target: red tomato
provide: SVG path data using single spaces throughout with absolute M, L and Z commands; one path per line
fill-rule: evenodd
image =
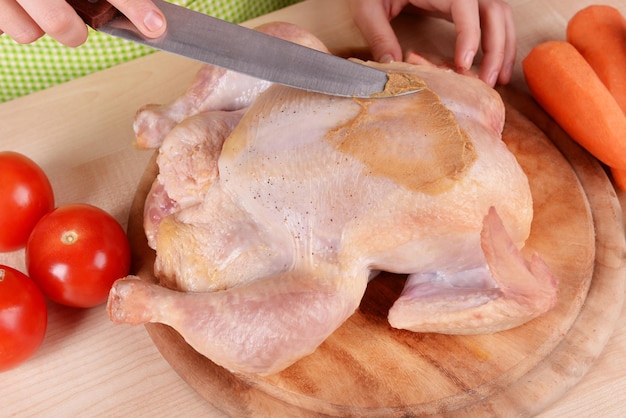
M 12 268 L 0 265 L 0 371 L 8 370 L 20 364 L 32 356 L 40 346 L 44 338 L 47 326 L 47 309 L 45 299 L 42 293 L 32 280 L 19 271 Z
M 9 151 L 0 152 L 0 252 L 14 251 L 24 247 L 33 228 L 39 219 L 45 214 L 54 208 L 54 197 L 51 185 L 44 171 L 33 161 L 21 154 Z
M 29 276 L 37 283 L 47 297 L 58 303 L 69 306 L 86 308 L 95 306 L 104 302 L 114 281 L 128 275 L 130 266 L 130 247 L 126 234 L 118 222 L 104 210 L 85 204 L 74 204 L 59 207 L 43 217 L 34 228 L 26 246 L 26 264 Z

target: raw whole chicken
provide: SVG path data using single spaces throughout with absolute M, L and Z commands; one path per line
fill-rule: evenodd
M 552 308 L 556 301 L 558 284 L 538 255 L 527 261 L 519 252 L 530 232 L 532 202 L 527 177 L 501 140 L 505 107 L 496 92 L 480 81 L 438 68 L 397 63 L 384 65 L 367 63 L 391 73 L 408 76 L 425 86 L 419 93 L 372 99 L 340 98 L 288 88 L 208 66 L 201 70 L 187 93 L 171 105 L 146 107 L 138 113 L 135 126 L 138 144 L 158 149 L 159 174 L 145 204 L 144 225 L 149 244 L 156 250 L 155 274 L 160 286 L 132 276 L 115 282 L 107 308 L 113 322 L 136 324 L 156 322 L 171 325 L 201 354 L 234 372 L 273 374 L 311 353 L 358 308 L 369 281 L 381 270 L 408 275 L 404 291 L 388 313 L 391 326 L 414 331 L 463 334 L 490 333 L 518 326 Z M 324 51 L 324 46 L 312 35 L 289 24 L 272 24 L 259 29 Z

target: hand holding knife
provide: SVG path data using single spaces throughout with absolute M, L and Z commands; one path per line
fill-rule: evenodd
M 273 82 L 307 90 L 333 95 L 353 97 L 369 97 L 383 91 L 388 80 L 387 73 L 370 67 L 277 38 L 160 0 L 154 0 L 168 21 L 166 33 L 158 38 L 147 38 L 126 18 L 105 0 L 67 0 L 88 25 L 99 31 L 152 47 Z

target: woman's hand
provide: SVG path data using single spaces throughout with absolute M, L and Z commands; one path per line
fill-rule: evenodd
M 64 45 L 75 47 L 80 45 L 86 41 L 88 32 L 85 24 L 68 3 L 64 0 L 0 0 L 0 34 L 4 33 L 19 43 L 30 43 L 38 39 L 46 33 Z M 166 24 L 163 14 L 150 0 L 109 0 L 109 2 L 125 15 L 147 37 L 158 37 L 164 33 Z
M 403 60 L 402 51 L 397 38 L 390 24 L 391 20 L 401 13 L 406 6 L 414 6 L 431 15 L 451 21 L 455 25 L 457 37 L 454 55 L 454 61 L 458 71 L 466 71 L 471 67 L 479 47 L 483 49 L 483 57 L 478 74 L 481 79 L 493 87 L 498 82 L 504 85 L 510 81 L 516 53 L 516 36 L 511 7 L 502 0 L 348 0 L 353 18 L 370 46 L 375 60 L 385 62 Z

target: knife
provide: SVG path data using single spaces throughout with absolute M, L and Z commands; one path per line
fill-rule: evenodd
M 67 0 L 86 24 L 99 31 L 155 48 L 269 81 L 311 91 L 340 96 L 357 97 L 369 97 L 383 91 L 388 80 L 387 73 L 370 67 L 268 35 L 160 0 L 153 0 L 167 18 L 167 32 L 160 37 L 153 39 L 143 36 L 129 20 L 105 0 Z

